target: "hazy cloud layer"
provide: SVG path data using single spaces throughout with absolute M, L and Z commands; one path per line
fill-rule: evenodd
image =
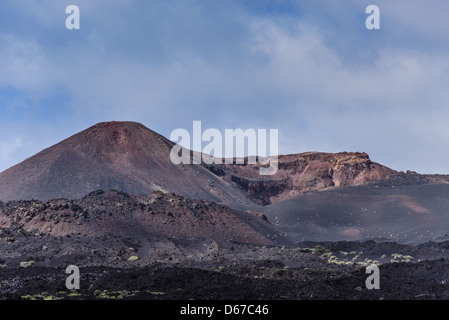
M 191 129 L 193 120 L 201 120 L 205 128 L 279 128 L 281 154 L 311 151 L 366 151 L 372 159 L 398 170 L 414 170 L 425 173 L 449 173 L 445 159 L 449 156 L 447 123 L 449 54 L 448 18 L 449 6 L 445 1 L 434 1 L 431 6 L 424 1 L 376 1 L 381 10 L 381 30 L 369 31 L 365 28 L 365 9 L 370 1 L 201 1 L 197 0 L 175 1 L 76 1 L 81 10 L 81 30 L 65 30 L 65 8 L 71 1 L 5 1 L 0 6 L 0 171 L 69 136 L 99 121 L 118 120 L 138 121 L 168 137 L 174 128 Z

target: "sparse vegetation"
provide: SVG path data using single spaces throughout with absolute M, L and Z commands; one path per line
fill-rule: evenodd
M 102 290 L 104 291 L 99 290 L 95 290 L 94 295 L 95 296 L 100 299 L 108 299 L 115 300 L 115 299 L 119 300 L 135 296 L 140 291 L 130 291 L 124 290 L 120 291 L 116 291 Z
M 20 263 L 20 267 L 21 267 L 25 268 L 30 267 L 34 264 L 35 264 L 35 261 L 23 261 L 21 262 Z
M 316 249 L 314 250 L 322 254 L 329 252 L 329 250 L 328 250 L 322 246 L 320 245 L 316 245 L 314 249 Z
M 281 269 L 275 269 L 274 272 L 276 275 L 282 275 L 283 274 L 283 270 Z
M 49 296 L 47 292 L 42 292 L 44 293 L 33 295 L 27 295 L 21 296 L 21 299 L 26 300 L 60 300 L 64 299 L 64 297 L 58 296 L 50 295 Z
M 391 263 L 398 263 L 402 262 L 409 263 L 414 261 L 414 257 L 413 257 L 409 255 L 405 255 L 398 253 L 394 253 L 390 256 L 392 257 L 390 260 Z

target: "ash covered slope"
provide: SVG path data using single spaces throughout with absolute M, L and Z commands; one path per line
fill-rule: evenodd
M 443 241 L 449 239 L 449 186 L 447 176 L 429 176 L 410 173 L 403 173 L 392 178 L 370 182 L 360 186 L 348 186 L 307 193 L 260 208 L 271 222 L 284 232 L 294 241 L 320 241 L 363 240 L 390 241 L 399 243 L 416 244 L 431 241 Z
M 93 191 L 101 189 L 106 190 L 112 189 L 134 194 L 148 194 L 156 190 L 171 192 L 191 198 L 243 205 L 251 205 L 252 201 L 237 185 L 222 179 L 200 165 L 173 165 L 170 160 L 170 152 L 174 143 L 138 123 L 132 122 L 103 122 L 79 133 L 43 151 L 0 174 L 0 201 L 37 199 L 46 200 L 61 198 L 78 199 Z

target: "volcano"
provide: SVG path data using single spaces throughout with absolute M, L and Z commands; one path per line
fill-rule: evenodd
M 260 165 L 237 161 L 233 164 L 172 164 L 170 157 L 174 143 L 139 123 L 131 122 L 102 122 L 42 151 L 0 174 L 0 298 L 42 299 L 63 297 L 67 264 L 83 267 L 83 284 L 79 298 L 103 299 L 109 294 L 147 299 L 196 299 L 216 297 L 230 299 L 302 299 L 317 298 L 382 299 L 387 298 L 448 297 L 447 288 L 442 279 L 447 279 L 449 236 L 449 176 L 398 172 L 373 161 L 365 152 L 344 152 L 336 153 L 310 152 L 278 156 L 278 171 L 272 176 L 260 176 Z M 382 290 L 362 290 L 367 275 L 363 267 L 372 262 L 380 264 L 382 271 Z M 190 150 L 190 157 L 203 156 Z M 73 299 L 73 290 L 66 297 Z
M 418 236 L 421 241 L 437 238 L 446 235 L 448 228 L 446 224 L 447 188 L 449 177 L 398 172 L 371 160 L 367 154 L 362 152 L 346 152 L 334 153 L 310 152 L 278 156 L 278 170 L 273 176 L 259 176 L 260 165 L 236 161 L 232 164 L 216 161 L 211 164 L 173 164 L 169 156 L 175 143 L 137 122 L 101 122 L 42 151 L 0 174 L 0 201 L 8 202 L 13 201 L 35 200 L 43 202 L 61 199 L 79 200 L 94 192 L 112 190 L 135 196 L 148 197 L 157 192 L 183 197 L 184 201 L 204 201 L 227 206 L 230 217 L 246 221 L 253 216 L 266 219 L 272 234 L 276 233 L 275 228 L 288 235 L 293 241 L 358 240 L 384 239 L 411 242 Z M 172 216 L 184 211 L 179 208 L 174 211 L 167 207 L 165 219 L 150 222 L 162 233 L 167 234 L 186 229 L 183 224 L 173 227 L 181 220 L 168 224 Z M 11 205 L 18 215 L 6 219 L 20 220 L 22 209 L 28 206 L 20 203 Z M 107 224 L 106 228 L 89 226 L 85 232 L 103 232 L 114 229 Z M 209 231 L 203 235 L 216 237 L 223 232 L 212 225 Z M 185 232 L 184 236 L 196 236 L 203 233 L 201 227 Z M 180 216 L 190 215 L 195 222 L 198 214 L 189 210 Z M 261 234 L 268 234 L 250 221 L 250 226 Z M 148 221 L 132 225 L 131 230 L 138 225 L 148 226 Z M 131 218 L 138 210 L 128 210 Z M 39 231 L 49 226 L 37 224 Z M 190 150 L 191 157 L 201 155 Z M 101 208 L 103 199 L 95 206 Z M 72 210 L 69 215 L 80 213 Z M 232 225 L 230 218 L 225 224 Z
M 372 161 L 366 153 L 354 152 L 331 153 L 313 152 L 279 156 L 278 172 L 271 176 L 259 176 L 260 165 L 245 162 L 241 164 L 173 164 L 170 159 L 170 152 L 175 144 L 161 135 L 136 122 L 113 122 L 99 123 L 48 148 L 5 171 L 0 174 L 0 201 L 23 200 L 30 200 L 34 199 L 43 201 L 60 198 L 79 199 L 95 190 L 116 190 L 132 194 L 147 195 L 155 191 L 173 193 L 192 199 L 207 200 L 247 209 L 259 205 L 265 205 L 288 199 L 309 192 L 338 186 L 361 185 L 373 180 L 384 179 L 397 175 L 397 172 Z M 196 152 L 191 151 L 192 158 Z
M 235 184 L 222 179 L 209 170 L 200 165 L 174 165 L 170 160 L 170 152 L 174 143 L 142 125 L 134 122 L 103 122 L 95 125 L 37 154 L 0 174 L 0 201 L 37 199 L 42 201 L 59 198 L 78 199 L 96 190 L 117 190 L 132 194 L 148 194 L 155 191 L 172 192 L 189 198 L 244 205 L 252 204 L 250 198 Z

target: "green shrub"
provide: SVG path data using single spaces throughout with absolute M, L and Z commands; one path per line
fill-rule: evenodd
M 322 246 L 320 245 L 316 245 L 314 249 L 319 252 L 323 254 L 329 252 L 329 250 L 328 250 Z
M 21 262 L 20 263 L 20 267 L 26 268 L 31 266 L 36 262 L 34 261 L 23 261 Z

